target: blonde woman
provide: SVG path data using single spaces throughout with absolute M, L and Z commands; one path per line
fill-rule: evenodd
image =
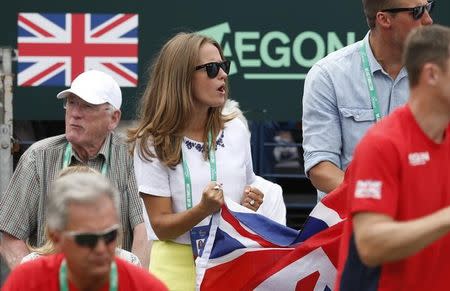
M 129 131 L 129 140 L 134 146 L 134 164 L 139 190 L 149 216 L 152 227 L 158 239 L 153 244 L 150 262 L 151 271 L 173 290 L 193 290 L 195 286 L 194 256 L 199 252 L 198 246 L 202 246 L 207 234 L 210 215 L 218 211 L 224 202 L 224 195 L 256 212 L 263 202 L 263 195 L 257 188 L 247 186 L 255 181 L 252 165 L 249 133 L 242 121 L 234 115 L 222 115 L 222 109 L 228 97 L 228 84 L 227 79 L 231 63 L 225 59 L 221 48 L 217 42 L 210 38 L 194 33 L 180 33 L 171 38 L 163 47 L 151 67 L 150 78 L 141 101 L 138 127 Z
M 57 252 L 53 243 L 52 240 L 48 239 L 48 234 L 46 228 L 45 233 L 47 238 L 46 242 L 40 247 L 32 247 L 27 243 L 28 248 L 30 249 L 30 253 L 21 259 L 21 263 L 22 263 L 36 259 L 42 256 L 53 254 Z M 100 174 L 96 170 L 84 165 L 76 165 L 74 166 L 70 166 L 65 168 L 59 173 L 57 179 L 74 173 L 93 173 Z M 117 247 L 115 251 L 116 256 L 135 265 L 141 266 L 140 261 L 138 257 L 132 253 Z

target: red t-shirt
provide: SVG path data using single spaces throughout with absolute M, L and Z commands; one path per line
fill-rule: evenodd
M 447 290 L 449 285 L 450 267 L 450 235 L 448 234 L 410 257 L 391 263 L 387 263 L 375 268 L 369 268 L 360 261 L 354 241 L 352 225 L 352 215 L 361 212 L 373 212 L 387 215 L 398 221 L 407 221 L 428 215 L 450 205 L 450 126 L 447 128 L 445 138 L 441 144 L 437 144 L 427 137 L 417 123 L 407 105 L 400 108 L 369 130 L 356 149 L 349 174 L 348 202 L 350 214 L 345 224 L 343 237 L 341 242 L 336 290 L 377 290 Z
M 59 290 L 59 272 L 61 263 L 64 257 L 61 253 L 56 255 L 44 256 L 40 258 L 20 265 L 14 269 L 8 277 L 3 287 L 2 291 L 35 290 L 45 290 L 50 291 L 55 290 Z M 133 290 L 151 290 L 162 291 L 168 290 L 163 283 L 147 272 L 143 269 L 128 263 L 115 257 L 118 273 L 118 291 Z M 69 280 L 69 290 L 73 291 L 78 290 Z M 109 290 L 109 280 L 100 290 Z

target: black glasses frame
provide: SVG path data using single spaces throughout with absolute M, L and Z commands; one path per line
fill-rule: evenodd
M 212 62 L 197 66 L 195 68 L 196 71 L 205 68 L 208 76 L 210 79 L 214 78 L 218 75 L 220 68 L 227 74 L 229 73 L 230 69 L 230 61 L 226 60 L 225 61 L 219 62 Z
M 410 8 L 393 8 L 381 10 L 381 12 L 399 13 L 400 12 L 411 12 L 414 19 L 417 20 L 421 19 L 426 10 L 429 14 L 431 14 L 436 2 L 434 1 L 428 1 L 428 3 L 424 5 L 414 7 Z
M 101 232 L 95 233 L 69 231 L 63 233 L 68 236 L 71 236 L 74 240 L 79 246 L 84 247 L 93 248 L 97 246 L 99 239 L 102 239 L 107 245 L 113 242 L 117 239 L 118 235 L 118 231 L 120 227 L 118 224 L 116 224 L 105 230 Z

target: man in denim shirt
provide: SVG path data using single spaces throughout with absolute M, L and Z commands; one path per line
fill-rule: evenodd
M 430 14 L 435 3 L 422 0 L 362 0 L 365 16 L 370 29 L 364 39 L 330 54 L 312 67 L 305 80 L 303 100 L 303 140 L 305 171 L 312 183 L 318 190 L 318 200 L 334 189 L 342 182 L 345 170 L 352 158 L 354 148 L 365 133 L 379 118 L 385 116 L 407 101 L 409 95 L 408 78 L 401 59 L 405 39 L 413 28 L 434 23 Z M 373 82 L 375 90 L 369 91 L 368 82 Z M 362 59 L 363 51 L 367 57 Z M 363 71 L 367 69 L 367 77 Z M 364 59 L 367 65 L 363 66 Z

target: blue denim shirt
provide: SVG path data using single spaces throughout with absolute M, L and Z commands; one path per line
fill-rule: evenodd
M 382 116 L 385 116 L 407 101 L 409 94 L 409 87 L 406 69 L 402 68 L 395 81 L 385 72 L 374 56 L 369 44 L 369 32 L 364 39 L 332 53 L 315 64 L 307 74 L 304 85 L 302 126 L 303 130 L 303 145 L 306 176 L 311 168 L 322 161 L 330 161 L 344 171 L 352 159 L 354 149 L 369 127 L 375 123 L 375 119 L 366 80 L 363 73 L 362 63 L 359 50 L 363 42 L 366 42 L 367 52 L 369 63 L 378 97 Z M 323 197 L 324 193 L 318 191 L 319 198 Z

